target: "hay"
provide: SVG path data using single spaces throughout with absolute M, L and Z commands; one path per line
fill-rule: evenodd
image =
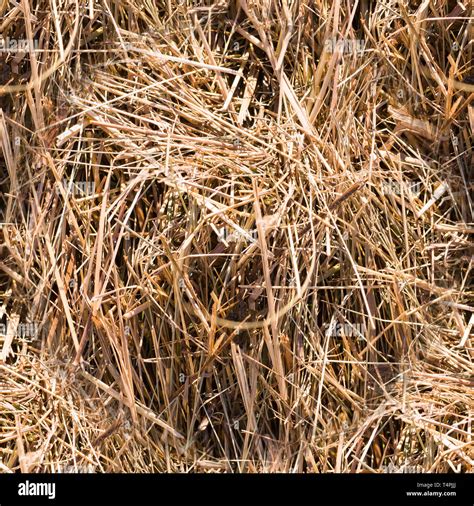
M 2 471 L 43 472 L 320 472 L 472 471 L 473 301 L 472 185 L 474 110 L 472 5 L 445 1 L 431 2 L 226 1 L 25 0 L 1 3 L 0 100 L 1 191 L 0 264 L 0 377 L 0 459 Z

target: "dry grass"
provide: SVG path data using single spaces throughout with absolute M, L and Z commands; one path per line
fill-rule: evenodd
M 423 2 L 298 0 L 163 1 L 133 0 L 23 0 L 18 3 L 0 2 L 0 31 L 5 38 L 38 40 L 38 52 L 0 52 L 0 139 L 1 143 L 0 316 L 8 328 L 0 340 L 0 464 L 2 471 L 238 472 L 379 472 L 414 468 L 428 472 L 473 472 L 473 217 L 472 198 L 474 111 L 472 3 L 440 0 Z M 15 328 L 29 322 L 39 326 L 38 339 L 26 339 Z M 88 190 L 67 192 L 66 179 Z M 333 38 L 347 41 L 331 48 Z

